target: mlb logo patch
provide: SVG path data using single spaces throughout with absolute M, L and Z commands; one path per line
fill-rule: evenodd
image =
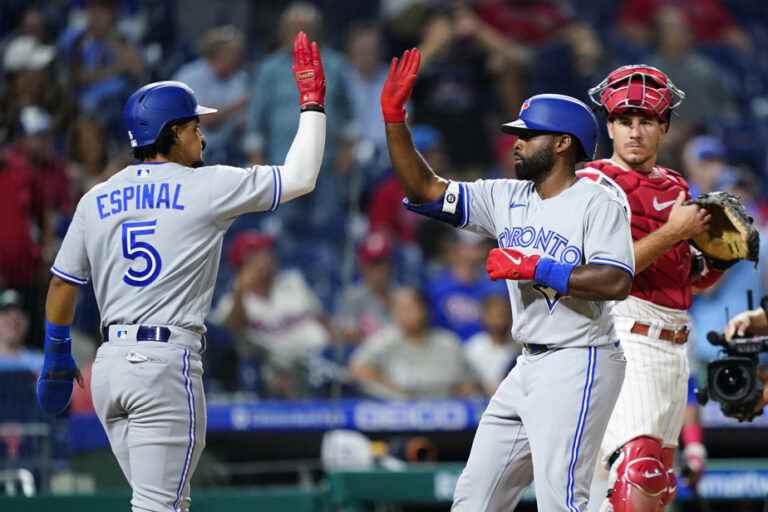
M 521 106 L 520 113 L 521 113 L 529 108 L 529 100 L 525 100 Z
M 140 177 L 149 177 L 150 173 L 150 170 L 148 169 L 138 169 L 137 172 L 137 176 Z
M 128 134 L 130 142 L 131 147 L 137 147 L 137 141 L 136 141 L 134 136 L 132 133 L 132 131 L 128 130 Z
M 121 339 L 123 338 L 127 338 L 128 334 L 128 331 L 124 329 L 121 329 L 117 331 L 117 337 Z

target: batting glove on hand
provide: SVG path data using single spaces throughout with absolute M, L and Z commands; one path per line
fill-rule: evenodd
M 521 252 L 514 249 L 505 249 L 495 248 L 490 251 L 487 260 L 487 270 L 488 274 L 492 280 L 506 279 L 513 280 L 534 280 L 537 265 L 541 257 L 537 255 L 527 256 Z
M 83 388 L 83 379 L 71 353 L 71 339 L 68 333 L 68 327 L 54 325 L 46 322 L 46 331 L 44 351 L 44 362 L 37 382 L 36 391 L 37 399 L 41 408 L 46 414 L 53 415 L 59 414 L 65 410 L 70 402 L 73 389 L 73 379 L 77 381 L 79 385 Z
M 293 52 L 293 72 L 299 93 L 300 106 L 302 110 L 309 109 L 324 109 L 326 82 L 318 46 L 316 42 L 310 44 L 306 34 L 301 30 L 294 39 Z
M 382 112 L 385 123 L 404 123 L 406 116 L 405 105 L 409 98 L 416 80 L 420 64 L 420 51 L 416 48 L 405 51 L 401 59 L 394 57 L 391 62 L 389 72 L 381 92 L 381 104 Z

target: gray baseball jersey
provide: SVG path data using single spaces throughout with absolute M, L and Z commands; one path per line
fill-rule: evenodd
M 132 511 L 187 511 L 190 504 L 190 482 L 205 444 L 206 414 L 199 349 L 204 319 L 209 310 L 225 231 L 237 216 L 250 211 L 275 210 L 282 197 L 281 167 L 265 166 L 243 169 L 217 165 L 192 169 L 173 163 L 139 164 L 126 167 L 107 181 L 94 187 L 81 199 L 51 272 L 72 284 L 84 284 L 91 278 L 104 325 L 111 325 L 107 343 L 100 345 L 93 367 L 91 386 L 95 410 L 108 436 L 113 453 L 132 488 Z M 169 343 L 137 341 L 138 326 L 167 326 L 172 332 Z
M 525 488 L 535 479 L 538 510 L 577 512 L 586 508 L 597 452 L 624 378 L 625 362 L 615 334 L 607 303 L 562 296 L 554 290 L 530 281 L 507 281 L 513 316 L 513 337 L 517 342 L 549 345 L 551 349 L 535 354 L 525 350 L 497 390 L 480 421 L 466 467 L 457 483 L 452 512 L 500 512 L 514 509 Z M 498 240 L 499 246 L 514 248 L 528 255 L 535 254 L 569 264 L 597 264 L 614 266 L 633 275 L 634 255 L 627 214 L 620 202 L 597 184 L 582 179 L 553 198 L 541 199 L 532 182 L 516 180 L 482 180 L 471 183 L 451 182 L 441 203 L 419 206 L 422 212 Z
M 205 316 L 209 312 L 225 232 L 237 216 L 249 212 L 275 210 L 280 202 L 281 192 L 280 168 L 276 166 L 258 166 L 246 169 L 219 165 L 189 168 L 173 163 L 143 164 L 129 166 L 89 191 L 81 199 L 52 269 L 55 275 L 73 284 L 84 284 L 91 278 L 104 325 L 115 324 L 171 325 L 201 332 Z
M 517 249 L 528 255 L 536 254 L 565 263 L 581 265 L 587 263 L 614 266 L 634 275 L 634 253 L 627 215 L 621 203 L 601 187 L 589 180 L 581 179 L 555 197 L 543 199 L 537 193 L 532 182 L 519 180 L 481 180 L 471 183 L 452 183 L 450 187 L 457 190 L 466 212 L 462 227 L 497 239 L 500 247 Z M 528 281 L 507 280 L 514 321 L 512 335 L 517 342 L 553 345 L 560 347 L 605 345 L 617 341 L 609 311 L 609 303 L 562 296 L 553 289 Z

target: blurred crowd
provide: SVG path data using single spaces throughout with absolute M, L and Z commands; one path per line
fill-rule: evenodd
M 218 107 L 219 113 L 200 119 L 207 143 L 206 162 L 244 165 L 282 163 L 296 131 L 298 112 L 289 45 L 298 29 L 320 42 L 327 81 L 328 134 L 324 165 L 315 192 L 270 214 L 248 215 L 238 220 L 227 235 L 212 313 L 208 321 L 207 384 L 209 391 L 272 398 L 363 396 L 425 398 L 490 396 L 521 350 L 509 334 L 512 321 L 503 284 L 489 282 L 484 269 L 485 255 L 495 243 L 424 220 L 401 207 L 402 191 L 390 168 L 378 98 L 390 56 L 417 45 L 423 53 L 422 73 L 414 91 L 409 118 L 416 147 L 442 176 L 468 180 L 484 177 L 514 177 L 513 136 L 499 134 L 499 125 L 515 116 L 525 96 L 553 91 L 587 99 L 587 90 L 618 65 L 643 62 L 662 68 L 687 95 L 667 135 L 659 163 L 685 173 L 694 194 L 717 190 L 737 191 L 760 227 L 768 220 L 766 146 L 768 134 L 768 15 L 761 3 L 735 0 L 371 0 L 317 0 L 313 2 L 226 0 L 0 0 L 0 190 L 0 371 L 38 370 L 41 364 L 42 312 L 49 268 L 81 194 L 130 163 L 129 143 L 119 117 L 124 101 L 140 84 L 173 78 L 190 84 L 202 104 Z M 704 338 L 708 330 L 720 330 L 729 314 L 746 309 L 746 288 L 759 298 L 767 292 L 765 255 L 757 266 L 740 262 L 715 287 L 696 297 L 691 311 L 694 330 L 690 353 L 698 368 L 716 354 Z M 92 290 L 84 286 L 76 318 L 75 348 L 86 378 L 98 339 L 99 317 Z M 78 389 L 73 408 L 87 411 L 91 406 L 86 392 Z M 611 154 L 604 135 L 599 156 Z

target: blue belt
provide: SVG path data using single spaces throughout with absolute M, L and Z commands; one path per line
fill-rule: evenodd
M 540 354 L 548 351 L 553 350 L 553 347 L 549 345 L 541 344 L 523 343 L 523 347 L 524 347 L 526 351 L 532 355 Z
M 135 339 L 140 342 L 144 341 L 163 342 L 168 342 L 172 333 L 168 327 L 158 326 L 139 325 L 136 334 Z M 109 326 L 102 327 L 102 338 L 104 342 L 109 342 Z

